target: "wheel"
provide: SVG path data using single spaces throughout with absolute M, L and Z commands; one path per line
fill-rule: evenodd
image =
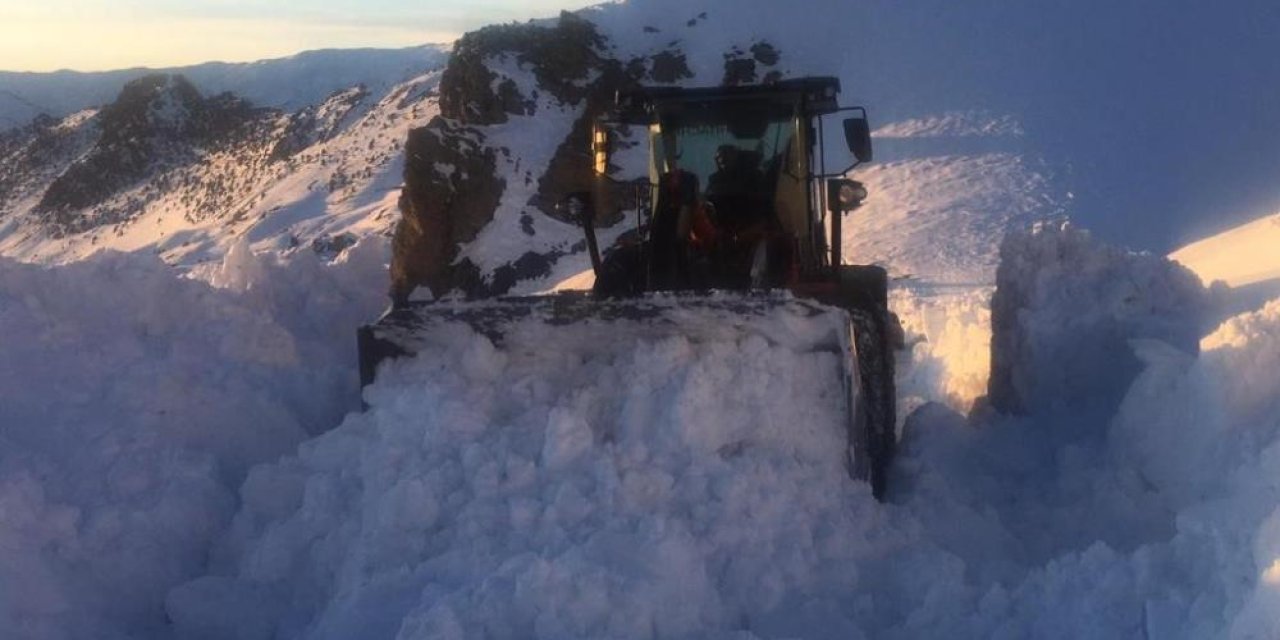
M 872 311 L 853 310 L 849 313 L 853 321 L 860 389 L 858 408 L 860 414 L 854 422 L 862 431 L 856 438 L 865 448 L 866 479 L 870 482 L 875 499 L 883 500 L 886 494 L 889 467 L 896 451 L 896 394 L 894 376 L 894 357 L 887 310 Z

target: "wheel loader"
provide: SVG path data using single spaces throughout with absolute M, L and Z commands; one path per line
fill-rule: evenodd
M 846 175 L 873 156 L 865 108 L 838 106 L 839 80 L 831 77 L 806 77 L 748 86 L 699 88 L 652 87 L 618 93 L 614 106 L 594 122 L 589 152 L 594 169 L 593 190 L 571 193 L 561 204 L 561 216 L 581 224 L 595 277 L 593 289 L 473 301 L 439 301 L 396 304 L 376 322 L 360 329 L 358 337 L 362 384 L 373 382 L 380 363 L 429 348 L 426 338 L 442 323 L 465 323 L 501 345 L 506 326 L 533 318 L 595 340 L 646 340 L 677 333 L 695 340 L 710 328 L 749 331 L 750 319 L 777 312 L 832 328 L 811 347 L 837 353 L 845 419 L 847 469 L 852 479 L 869 482 L 875 497 L 882 500 L 896 443 L 893 351 L 901 331 L 887 305 L 887 273 L 881 266 L 844 265 L 840 242 L 843 217 L 859 207 L 867 195 L 864 186 Z M 635 223 L 603 252 L 595 234 L 600 212 L 635 211 Z M 827 117 L 844 113 L 839 130 L 853 159 L 828 172 L 824 146 Z M 616 176 L 627 169 L 615 163 L 622 149 L 647 146 L 646 167 L 629 167 L 648 176 L 624 182 Z

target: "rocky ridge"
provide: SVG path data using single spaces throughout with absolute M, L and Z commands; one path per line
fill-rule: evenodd
M 306 243 L 331 247 L 334 235 L 387 231 L 393 222 L 395 191 L 399 186 L 406 131 L 435 115 L 439 71 L 426 70 L 426 74 L 382 92 L 360 85 L 334 93 L 321 102 L 293 112 L 256 106 L 228 92 L 208 97 L 181 75 L 157 74 L 129 82 L 111 104 L 59 119 L 44 117 L 0 135 L 0 252 L 36 261 L 74 259 L 102 246 L 128 250 L 149 246 L 172 262 L 196 262 L 217 257 L 229 237 L 248 234 L 253 242 L 286 249 Z

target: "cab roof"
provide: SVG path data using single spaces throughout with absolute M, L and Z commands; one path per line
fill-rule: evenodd
M 838 98 L 840 83 L 838 77 L 816 76 L 782 80 L 766 84 L 693 88 L 669 86 L 645 87 L 638 90 L 619 92 L 616 97 L 616 112 L 611 119 L 633 124 L 652 123 L 664 110 L 677 109 L 684 103 L 747 102 L 799 104 L 802 113 L 807 116 L 820 116 L 839 110 Z

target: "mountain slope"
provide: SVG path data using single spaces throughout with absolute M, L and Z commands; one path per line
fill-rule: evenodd
M 123 250 L 151 249 L 172 263 L 192 264 L 221 256 L 231 239 L 242 234 L 280 250 L 315 242 L 322 249 L 338 237 L 347 245 L 358 235 L 385 232 L 393 222 L 403 163 L 401 149 L 408 130 L 427 121 L 437 112 L 435 92 L 439 71 L 424 74 L 380 91 L 361 84 L 336 92 L 317 103 L 293 112 L 253 107 L 231 93 L 205 97 L 183 76 L 150 75 L 129 83 L 112 104 L 58 121 L 47 119 L 7 133 L 0 140 L 0 251 L 25 260 L 62 261 L 77 259 L 104 248 Z
M 380 92 L 407 80 L 440 63 L 447 57 L 447 48 L 438 44 L 397 50 L 371 49 L 310 51 L 284 58 L 247 63 L 212 62 L 193 66 L 161 69 L 135 69 L 89 73 L 66 71 L 47 73 L 0 72 L 0 130 L 25 125 L 40 114 L 61 118 L 74 112 L 108 103 L 118 94 L 120 87 L 137 78 L 158 73 L 183 75 L 207 93 L 232 92 L 257 105 L 292 111 L 317 103 L 333 92 L 363 83 L 373 91 Z

